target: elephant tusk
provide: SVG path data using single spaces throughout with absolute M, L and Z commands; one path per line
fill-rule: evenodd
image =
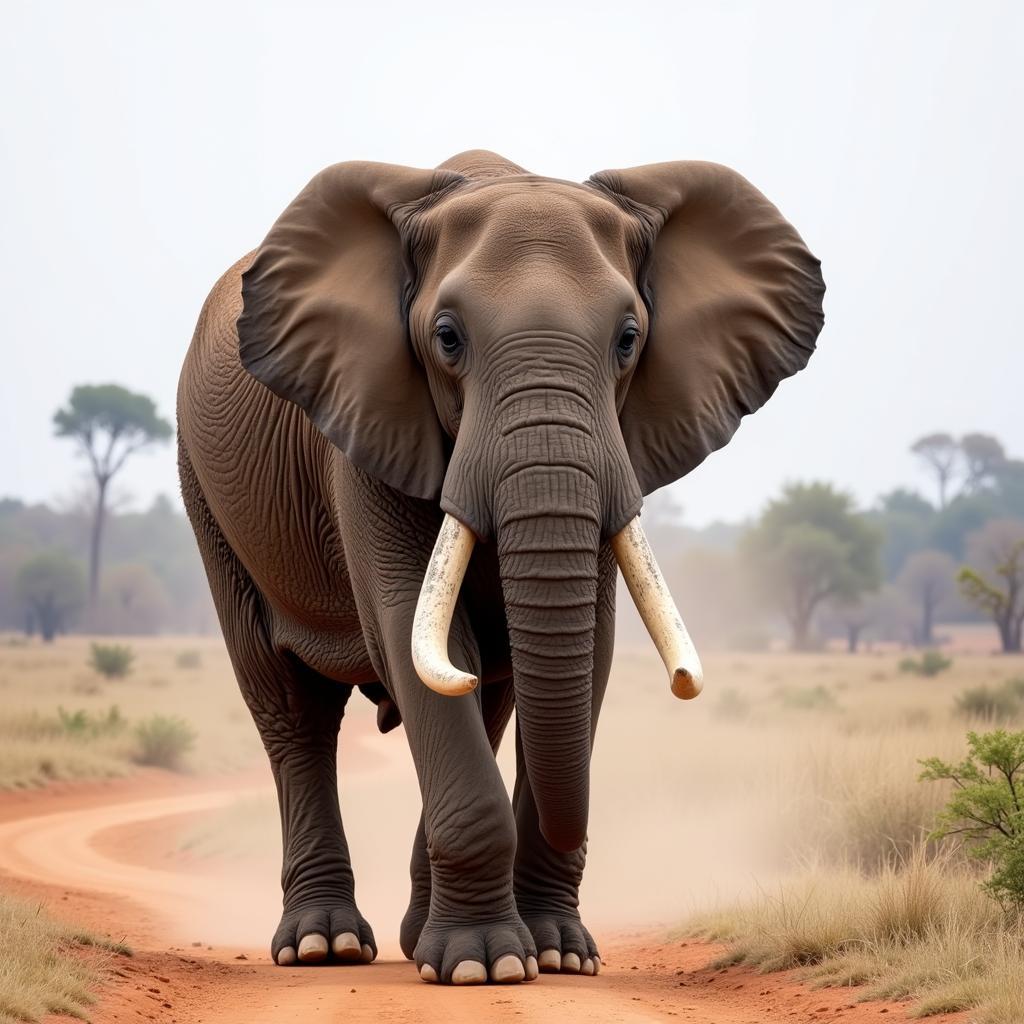
M 451 515 L 446 514 L 428 564 L 417 602 L 412 629 L 412 656 L 415 669 L 420 678 L 429 688 L 442 695 L 456 696 L 472 691 L 479 683 L 475 676 L 457 669 L 450 663 L 447 651 L 450 626 L 460 589 L 476 539 L 472 531 Z
M 638 519 L 634 517 L 610 542 L 616 559 L 637 609 L 670 675 L 672 694 L 681 699 L 691 699 L 701 692 L 703 685 L 703 671 L 699 657 L 673 600 Z

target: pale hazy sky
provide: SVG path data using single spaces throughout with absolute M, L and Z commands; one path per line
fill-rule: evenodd
M 1024 224 L 1021 112 L 1024 108 L 1024 4 L 1009 2 L 582 2 L 317 4 L 305 2 L 2 2 L 0 9 L 2 362 L 0 366 L 0 495 L 65 500 L 81 486 L 82 463 L 52 433 L 50 418 L 75 383 L 115 381 L 150 394 L 171 417 L 178 370 L 203 299 L 220 272 L 259 241 L 281 209 L 319 168 L 357 157 L 430 167 L 466 147 L 492 148 L 539 173 L 579 180 L 602 168 L 689 157 L 719 161 L 737 168 L 780 206 L 824 263 L 827 321 L 817 356 L 724 449 L 674 489 L 690 524 L 754 513 L 785 479 L 829 478 L 869 503 L 881 490 L 922 479 L 905 449 L 914 438 L 934 429 L 991 431 L 1024 457 L 1024 359 L 1019 312 Z M 172 447 L 131 462 L 120 483 L 141 504 L 158 492 L 177 493 Z

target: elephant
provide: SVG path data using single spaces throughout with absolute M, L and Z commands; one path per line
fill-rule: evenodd
M 423 811 L 412 843 L 410 901 L 400 929 L 401 948 L 425 981 L 447 984 L 533 981 L 541 971 L 597 975 L 601 953 L 580 917 L 578 891 L 585 864 L 591 752 L 612 658 L 616 579 L 620 567 L 681 698 L 699 690 L 701 667 L 638 523 L 644 496 L 692 471 L 812 356 L 823 322 L 821 265 L 777 209 L 741 175 L 719 164 L 684 160 L 602 172 L 581 184 L 537 175 L 494 153 L 474 149 L 429 170 L 354 160 L 320 171 L 281 214 L 261 244 L 221 276 L 204 304 L 182 369 L 177 400 L 180 481 L 235 674 L 268 755 L 279 799 L 283 839 L 283 913 L 270 947 L 275 964 L 368 963 L 378 955 L 373 932 L 359 910 L 338 797 L 336 760 L 342 715 L 354 687 L 375 703 L 381 732 L 403 725 L 418 775 Z M 517 776 L 510 801 L 494 757 L 514 707 Z

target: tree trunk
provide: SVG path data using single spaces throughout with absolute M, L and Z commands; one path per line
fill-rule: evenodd
M 811 621 L 813 610 L 809 609 L 798 609 L 793 616 L 791 621 L 793 649 L 797 651 L 805 651 L 810 649 Z
M 933 629 L 934 609 L 932 601 L 926 597 L 922 606 L 921 634 L 920 641 L 922 646 L 931 646 L 933 643 Z
M 854 655 L 857 651 L 862 627 L 851 625 L 847 627 L 847 652 Z
M 94 619 L 98 601 L 99 593 L 103 534 L 105 523 L 107 489 L 109 482 L 109 478 L 99 477 L 97 481 L 97 498 L 91 534 L 89 570 L 89 606 L 90 614 Z

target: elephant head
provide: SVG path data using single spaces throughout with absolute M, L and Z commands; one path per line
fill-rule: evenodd
M 529 777 L 547 841 L 562 851 L 577 848 L 585 835 L 591 730 L 591 698 L 599 548 L 610 539 L 634 597 L 671 672 L 676 695 L 691 696 L 699 687 L 699 665 L 636 522 L 643 495 L 686 474 L 731 437 L 743 416 L 760 408 L 783 379 L 805 366 L 823 322 L 820 265 L 775 207 L 740 175 L 719 165 L 688 161 L 601 172 L 582 185 L 536 176 L 495 155 L 473 151 L 429 171 L 369 163 L 341 163 L 319 173 L 276 222 L 243 278 L 243 311 L 238 323 L 242 364 L 272 391 L 300 405 L 320 430 L 360 469 L 411 496 L 439 501 L 447 516 L 420 597 L 413 640 L 418 670 L 428 684 L 445 693 L 463 693 L 477 681 L 447 663 L 447 627 L 474 540 L 493 541 L 497 547 L 512 653 L 517 712 Z

